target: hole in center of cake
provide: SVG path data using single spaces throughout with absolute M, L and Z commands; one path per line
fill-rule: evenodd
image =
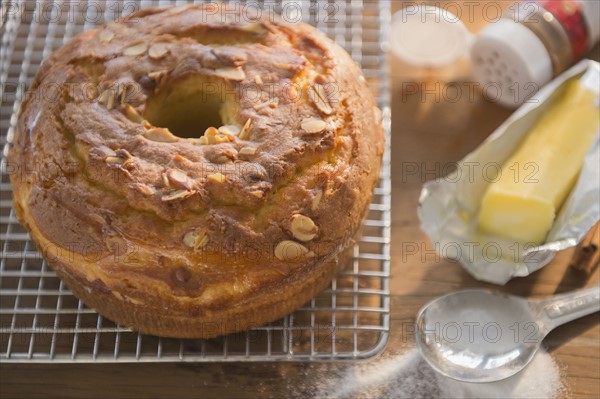
M 152 125 L 169 129 L 173 134 L 181 138 L 197 138 L 202 137 L 207 128 L 212 127 L 219 128 L 232 118 L 227 116 L 231 114 L 230 105 L 225 101 L 226 87 L 220 87 L 219 83 L 207 81 L 203 79 L 194 78 L 185 80 L 170 86 L 147 99 L 144 116 Z

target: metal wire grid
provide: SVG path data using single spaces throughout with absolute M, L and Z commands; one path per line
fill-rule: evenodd
M 389 139 L 390 117 L 385 50 L 390 11 L 388 2 L 364 1 L 265 1 L 263 5 L 294 19 L 313 24 L 342 45 L 361 66 L 384 112 L 387 146 L 381 179 L 363 227 L 362 239 L 353 247 L 353 256 L 346 268 L 332 282 L 330 287 L 295 312 L 273 323 L 244 332 L 209 340 L 169 339 L 140 334 L 104 318 L 75 298 L 50 269 L 23 227 L 18 224 L 12 205 L 9 179 L 10 169 L 6 162 L 8 144 L 11 140 L 21 102 L 42 60 L 75 34 L 144 7 L 187 3 L 182 1 L 96 2 L 91 1 L 8 1 L 2 3 L 0 66 L 0 143 L 2 147 L 0 193 L 0 360 L 4 362 L 109 362 L 322 360 L 366 358 L 379 353 L 387 341 L 389 329 L 390 206 L 391 196 Z

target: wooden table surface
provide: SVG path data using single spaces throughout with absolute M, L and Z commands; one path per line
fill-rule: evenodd
M 443 94 L 446 82 L 462 83 L 470 81 L 468 65 L 462 61 L 443 69 L 425 70 L 412 67 L 391 59 L 393 100 L 392 175 L 393 197 L 392 224 L 391 332 L 385 355 L 400 354 L 415 343 L 405 326 L 413 322 L 419 308 L 434 297 L 466 287 L 490 287 L 475 280 L 457 264 L 432 254 L 433 247 L 420 229 L 416 211 L 419 193 L 424 180 L 422 175 L 401 173 L 407 163 L 417 164 L 428 180 L 440 174 L 445 164 L 457 161 L 471 151 L 510 115 L 510 111 L 483 100 L 478 92 L 472 97 L 466 92 L 458 99 Z M 331 372 L 355 366 L 352 362 L 338 363 L 252 363 L 180 364 L 104 364 L 50 365 L 0 364 L 0 396 L 4 398 L 21 397 L 97 398 L 206 397 L 302 397 L 307 388 L 316 384 Z M 561 368 L 570 398 L 600 398 L 600 319 L 597 313 L 558 328 L 543 341 L 551 355 Z M 500 290 L 525 296 L 549 295 L 599 283 L 600 277 L 598 270 L 588 279 L 566 268 L 571 252 L 560 253 L 550 265 L 527 277 L 514 279 Z M 420 250 L 414 254 L 402 253 L 403 243 L 416 243 Z M 469 29 L 476 32 L 484 23 L 476 18 L 466 23 Z M 590 57 L 597 59 L 600 52 L 596 46 Z

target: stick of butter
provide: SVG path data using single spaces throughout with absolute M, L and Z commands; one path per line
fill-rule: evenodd
M 478 219 L 479 227 L 482 231 L 492 235 L 521 242 L 539 244 L 543 243 L 554 221 L 557 212 L 576 181 L 584 159 L 598 131 L 600 122 L 598 106 L 594 104 L 597 95 L 580 84 L 578 79 L 569 84 L 565 92 L 544 114 L 536 123 L 515 152 L 502 166 L 500 178 L 489 185 L 483 196 Z

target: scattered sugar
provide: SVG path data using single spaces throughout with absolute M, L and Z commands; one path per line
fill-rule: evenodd
M 421 357 L 417 350 L 413 349 L 396 357 L 381 359 L 355 366 L 333 381 L 329 381 L 322 386 L 314 397 L 321 398 L 402 398 L 418 399 L 423 398 L 519 398 L 556 398 L 565 394 L 565 388 L 561 381 L 560 370 L 549 354 L 542 347 L 527 368 L 513 377 L 495 383 L 464 383 L 443 376 L 433 370 Z

